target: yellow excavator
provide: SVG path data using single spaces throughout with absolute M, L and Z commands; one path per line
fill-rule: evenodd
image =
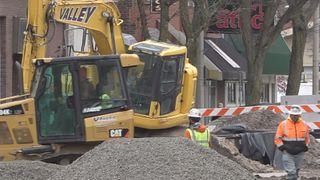
M 194 103 L 197 69 L 188 62 L 186 47 L 148 40 L 131 45 L 128 50 L 129 54 L 125 54 L 126 50 L 122 37 L 120 14 L 116 6 L 112 1 L 96 0 L 28 0 L 28 23 L 25 33 L 24 49 L 22 62 L 24 89 L 25 95 L 6 98 L 0 100 L 0 141 L 0 160 L 29 159 L 37 159 L 47 162 L 64 164 L 72 161 L 99 143 L 109 138 L 134 137 L 134 126 L 146 129 L 165 129 L 187 123 L 187 113 Z M 88 52 L 77 52 L 75 57 L 51 58 L 46 58 L 46 47 L 49 29 L 49 21 L 58 22 L 85 28 L 93 40 Z M 95 90 L 87 95 L 83 92 L 89 88 L 81 86 L 90 83 Z
M 114 4 L 101 1 L 64 1 L 28 0 L 28 23 L 25 33 L 25 38 L 22 62 L 24 89 L 25 95 L 4 98 L 0 100 L 0 160 L 35 159 L 53 163 L 65 164 L 72 161 L 99 143 L 110 138 L 134 138 L 133 112 L 126 84 L 126 68 L 140 64 L 138 55 L 119 53 L 124 51 L 120 45 L 122 40 L 118 10 Z M 46 58 L 46 47 L 48 36 L 50 17 L 57 21 L 86 28 L 93 38 L 97 47 L 95 52 L 92 47 L 89 52 L 78 53 L 79 56 L 70 57 Z
M 121 28 L 122 19 L 120 19 L 120 13 L 113 1 L 91 0 L 62 0 L 58 1 L 51 1 L 47 9 L 49 16 L 52 20 L 71 25 L 79 26 L 88 29 L 89 33 L 94 39 L 95 43 L 99 48 L 99 54 L 121 54 L 127 52 L 131 54 L 137 54 L 142 62 L 137 66 L 128 69 L 126 74 L 129 93 L 132 103 L 134 111 L 134 126 L 146 129 L 165 129 L 187 123 L 188 122 L 187 115 L 188 112 L 194 104 L 197 75 L 197 71 L 195 67 L 189 63 L 186 47 L 167 43 L 148 40 L 136 43 L 130 46 L 127 51 L 123 42 L 123 38 Z M 109 7 L 94 6 L 94 4 L 104 3 Z M 108 32 L 96 31 L 96 29 L 102 29 L 107 27 Z M 108 27 L 104 21 L 110 22 Z M 24 80 L 25 83 L 32 82 L 29 80 Z

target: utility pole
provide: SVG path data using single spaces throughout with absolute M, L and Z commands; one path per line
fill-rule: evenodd
M 320 21 L 319 20 L 319 4 L 318 7 L 316 11 L 315 10 L 314 19 L 314 28 L 313 53 L 313 95 L 318 95 L 319 93 L 319 34 L 320 36 L 319 29 L 320 29 L 319 26 Z

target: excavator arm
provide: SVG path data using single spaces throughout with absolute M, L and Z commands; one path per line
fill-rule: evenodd
M 28 15 L 27 25 L 26 29 L 24 33 L 25 35 L 23 49 L 22 63 L 23 75 L 23 79 L 24 93 L 30 93 L 30 85 L 33 77 L 34 71 L 34 66 L 32 63 L 32 59 L 37 58 L 41 58 L 45 57 L 46 51 L 46 46 L 44 45 L 46 40 L 46 33 L 48 29 L 45 17 L 47 6 L 48 8 L 49 1 L 45 0 L 28 0 L 28 12 L 27 17 Z
M 195 86 L 197 78 L 197 71 L 195 67 L 190 64 L 186 57 L 187 52 L 185 47 L 172 44 L 146 40 L 134 44 L 129 47 L 129 52 L 138 55 L 141 61 L 139 67 L 128 69 L 128 87 L 135 114 L 134 119 L 135 126 L 148 129 L 164 129 L 184 124 L 188 122 L 187 113 L 194 103 L 195 95 Z M 98 54 L 120 54 L 125 53 L 125 48 L 122 37 L 120 13 L 113 1 L 104 0 L 29 0 L 29 17 L 23 61 L 24 90 L 27 94 L 30 90 L 30 84 L 32 79 L 34 68 L 31 60 L 36 57 L 38 58 L 45 57 L 45 49 L 46 45 L 49 20 L 85 28 L 93 38 L 98 48 Z
M 115 4 L 111 1 L 95 0 L 59 0 L 53 1 L 45 0 L 28 0 L 28 18 L 27 27 L 25 33 L 24 51 L 22 61 L 24 89 L 25 94 L 30 92 L 30 86 L 34 72 L 34 67 L 32 61 L 35 58 L 42 58 L 46 56 L 46 46 L 48 38 L 49 26 L 49 22 L 50 20 L 87 29 L 95 41 L 98 48 L 98 53 L 102 55 L 107 54 L 118 54 L 125 53 L 125 48 L 122 37 L 121 24 L 122 22 L 119 11 Z
M 125 48 L 122 37 L 121 25 L 123 21 L 120 18 L 120 14 L 118 9 L 113 2 L 107 2 L 99 0 L 91 1 L 85 0 L 69 1 L 59 1 L 55 2 L 51 9 L 54 20 L 61 23 L 82 27 L 87 29 L 93 37 L 97 45 L 100 54 L 118 54 L 125 53 Z

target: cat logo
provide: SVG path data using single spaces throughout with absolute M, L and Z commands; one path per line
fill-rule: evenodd
M 122 138 L 120 137 L 128 138 L 129 136 L 129 129 L 125 128 L 120 128 L 122 129 L 110 129 L 109 132 L 109 137 L 112 138 Z
M 111 129 L 109 132 L 110 137 L 114 138 L 118 137 L 122 137 L 122 129 Z

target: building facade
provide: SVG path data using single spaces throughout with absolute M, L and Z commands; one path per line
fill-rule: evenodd
M 204 62 L 204 68 L 205 76 L 202 83 L 204 87 L 204 91 L 205 101 L 202 107 L 235 106 L 244 105 L 245 99 L 246 75 L 246 64 L 244 56 L 244 48 L 240 41 L 228 40 L 224 35 L 212 33 L 206 33 L 205 37 Z M 282 67 L 276 65 L 281 57 L 278 52 L 271 51 L 267 56 L 269 64 L 265 64 L 266 67 L 264 71 L 263 80 L 263 90 L 261 96 L 261 103 L 268 104 L 277 103 L 278 96 L 277 75 L 286 75 L 288 72 L 289 50 L 287 46 L 285 46 L 286 58 Z M 128 16 L 128 20 L 124 22 L 124 26 L 129 27 L 125 23 L 129 23 L 131 28 L 136 30 L 133 34 L 139 42 L 142 38 L 139 30 L 141 29 L 138 9 L 136 1 L 127 1 L 122 3 L 122 7 L 126 3 L 130 4 L 130 10 L 119 7 L 124 19 Z M 158 32 L 160 17 L 160 9 L 154 8 L 158 1 L 152 0 L 146 0 L 144 6 L 148 21 L 148 25 L 151 35 L 155 39 L 157 39 L 159 35 L 159 30 Z M 185 38 L 180 38 L 183 34 L 183 30 L 180 22 L 179 13 L 179 4 L 175 2 L 170 8 L 169 13 L 170 15 L 169 30 L 172 36 L 171 41 L 173 42 L 177 41 L 182 42 Z M 284 39 L 280 38 L 278 43 L 275 44 L 275 50 L 279 45 L 283 46 Z M 217 48 L 210 47 L 206 42 L 211 40 L 214 47 L 216 46 Z M 189 2 L 190 9 L 192 8 L 193 4 Z M 272 71 L 277 68 L 281 68 L 278 70 Z M 127 27 L 124 31 L 128 31 Z M 285 70 L 281 69 L 285 66 Z M 235 67 L 232 66 L 236 63 Z M 224 43 L 218 43 L 222 41 Z
M 202 107 L 235 106 L 244 105 L 246 81 L 246 66 L 244 56 L 243 45 L 240 44 L 233 40 L 228 40 L 227 36 L 210 33 L 205 34 L 205 47 L 207 42 L 212 40 L 215 48 L 207 44 L 208 48 L 204 53 L 204 66 L 205 77 L 202 81 L 204 87 L 205 101 Z M 21 32 L 14 32 L 15 26 L 17 19 L 19 25 L 19 20 L 26 17 L 26 8 L 27 0 L 20 1 L 16 0 L 7 1 L 0 4 L 0 11 L 0 56 L 1 60 L 0 67 L 0 96 L 4 97 L 19 93 L 18 86 L 19 77 L 16 75 L 18 71 L 16 67 L 16 62 L 21 62 L 21 58 L 22 52 L 16 50 L 18 45 L 22 44 L 21 39 L 17 38 Z M 122 25 L 123 32 L 133 35 L 138 41 L 142 40 L 141 29 L 141 22 L 137 2 L 132 0 L 128 1 L 117 0 L 117 5 L 124 21 Z M 279 88 L 277 78 L 278 75 L 286 75 L 286 72 L 275 72 L 269 71 L 281 66 L 275 66 L 266 64 L 267 71 L 264 72 L 263 79 L 264 87 L 261 96 L 261 103 L 277 103 Z M 153 39 L 157 39 L 159 35 L 160 18 L 159 1 L 151 0 L 145 0 L 144 7 L 147 17 L 149 30 Z M 169 12 L 170 16 L 169 28 L 172 42 L 183 42 L 185 39 L 180 21 L 179 12 L 179 4 L 175 2 L 170 8 Z M 64 41 L 63 31 L 64 26 L 60 24 L 55 32 L 55 37 L 52 42 L 48 45 L 48 56 L 54 57 L 64 55 L 60 48 Z M 277 62 L 280 57 L 275 56 L 271 56 L 268 61 Z M 230 66 L 230 59 L 236 63 L 240 68 Z M 215 41 L 223 41 L 222 44 Z M 228 56 L 221 55 L 221 52 L 227 55 Z M 193 4 L 189 3 L 191 9 Z M 222 62 L 217 62 L 218 58 Z M 211 57 L 212 53 L 216 55 Z
M 21 93 L 21 89 L 22 79 L 20 71 L 17 69 L 21 68 L 21 63 L 23 44 L 23 32 L 26 26 L 27 0 L 2 0 L 0 4 L 0 97 L 7 97 L 12 95 L 16 95 Z M 47 52 L 48 57 L 56 57 L 62 55 L 62 51 L 59 50 L 63 42 L 63 26 L 62 24 L 56 26 L 54 37 L 48 45 Z M 48 35 L 52 35 L 53 27 Z
M 6 97 L 12 95 L 12 93 L 17 86 L 18 82 L 17 83 L 17 78 L 13 76 L 14 72 L 15 61 L 17 57 L 13 52 L 13 40 L 15 35 L 12 33 L 14 29 L 14 17 L 26 17 L 26 12 L 27 0 L 3 0 L 0 4 L 0 62 L 0 97 Z

